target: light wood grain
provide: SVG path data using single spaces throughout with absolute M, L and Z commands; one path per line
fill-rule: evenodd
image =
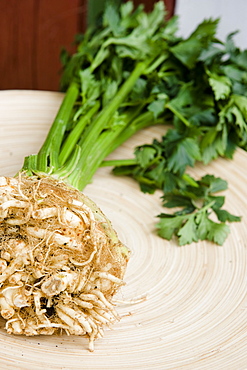
M 86 339 L 78 337 L 57 336 L 27 337 L 7 335 L 4 329 L 4 320 L 0 321 L 0 369 L 59 369 L 120 370 L 124 369 L 201 370 L 245 370 L 247 366 L 247 299 L 246 295 L 247 259 L 246 251 L 247 221 L 247 201 L 246 194 L 247 172 L 246 167 L 247 153 L 238 150 L 233 161 L 219 159 L 207 167 L 198 166 L 191 171 L 197 176 L 207 173 L 213 173 L 226 179 L 229 183 L 226 206 L 232 212 L 243 216 L 242 222 L 231 224 L 231 233 L 223 248 L 207 242 L 178 247 L 175 241 L 168 242 L 157 237 L 154 232 L 155 217 L 161 210 L 159 194 L 151 195 L 141 193 L 136 183 L 128 178 L 120 178 L 112 176 L 109 168 L 102 168 L 97 171 L 92 184 L 86 187 L 85 193 L 94 199 L 112 221 L 122 240 L 131 249 L 132 253 L 126 275 L 126 285 L 117 296 L 122 300 L 129 300 L 141 297 L 147 297 L 145 301 L 135 304 L 120 304 L 117 309 L 122 317 L 121 321 L 110 330 L 106 331 L 104 339 L 97 340 L 94 353 L 88 353 Z M 21 165 L 23 157 L 38 150 L 46 134 L 63 96 L 58 93 L 21 91 L 0 92 L 0 167 L 2 175 L 14 175 Z M 132 147 L 143 142 L 150 142 L 153 136 L 159 137 L 164 129 L 160 126 L 140 132 L 112 154 L 111 158 L 132 157 Z

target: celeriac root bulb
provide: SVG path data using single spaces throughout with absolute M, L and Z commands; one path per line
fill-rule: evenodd
M 0 177 L 0 314 L 6 321 L 6 329 L 8 333 L 29 335 L 28 336 L 43 334 L 49 335 L 60 333 L 64 331 L 69 335 L 86 335 L 89 339 L 89 348 L 92 352 L 94 345 L 94 339 L 102 337 L 104 327 L 108 326 L 117 321 L 119 317 L 111 301 L 113 296 L 123 283 L 123 278 L 129 256 L 129 250 L 122 244 L 108 219 L 90 199 L 77 190 L 66 185 L 62 182 L 52 178 L 35 176 L 31 177 L 20 176 L 17 178 Z

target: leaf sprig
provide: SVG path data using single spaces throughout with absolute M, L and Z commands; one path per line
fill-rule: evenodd
M 166 194 L 162 197 L 164 206 L 170 208 L 179 207 L 180 209 L 172 214 L 166 213 L 161 213 L 158 217 L 161 219 L 157 225 L 159 235 L 164 238 L 170 240 L 174 234 L 177 236 L 179 241 L 179 245 L 183 245 L 202 240 L 209 240 L 222 246 L 230 231 L 229 227 L 226 222 L 233 222 L 240 221 L 241 217 L 233 215 L 227 211 L 222 209 L 225 201 L 225 196 L 214 194 L 227 189 L 227 182 L 212 175 L 207 175 L 195 182 L 194 186 L 189 185 L 182 190 L 178 191 L 177 189 L 171 192 Z M 214 216 L 218 221 L 213 220 Z

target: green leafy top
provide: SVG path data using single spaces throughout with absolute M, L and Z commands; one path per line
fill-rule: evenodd
M 61 178 L 81 190 L 90 182 L 95 172 L 107 155 L 140 129 L 159 123 L 173 128 L 164 127 L 164 134 L 162 138 L 136 148 L 134 160 L 128 161 L 116 161 L 110 163 L 116 166 L 114 173 L 129 175 L 138 181 L 143 191 L 152 193 L 157 189 L 164 191 L 164 197 L 169 196 L 171 200 L 180 199 L 182 207 L 186 202 L 192 213 L 189 217 L 185 210 L 174 216 L 160 216 L 162 225 L 159 229 L 160 235 L 167 235 L 165 223 L 170 222 L 181 243 L 199 240 L 203 237 L 221 244 L 227 228 L 221 224 L 234 219 L 219 208 L 219 197 L 215 204 L 205 183 L 205 178 L 199 182 L 187 174 L 187 168 L 201 161 L 206 164 L 220 156 L 232 158 L 237 147 L 247 150 L 247 51 L 242 51 L 234 45 L 232 32 L 223 43 L 215 37 L 219 20 L 208 19 L 203 21 L 187 39 L 175 35 L 178 29 L 178 16 L 166 21 L 165 17 L 166 13 L 163 1 L 155 2 L 152 12 L 146 13 L 141 5 L 135 8 L 132 1 L 123 2 L 119 7 L 114 1 L 109 1 L 102 16 L 97 23 L 76 38 L 77 49 L 73 56 L 64 51 L 61 56 L 63 64 L 61 87 L 66 92 L 65 97 L 45 142 L 37 155 L 32 155 L 26 158 L 23 168 L 27 173 L 42 172 Z M 195 208 L 192 193 L 201 197 L 202 211 Z M 216 225 L 208 217 L 213 211 L 219 219 L 220 223 Z M 211 188 L 217 181 L 210 179 L 210 193 L 215 193 Z M 201 220 L 205 220 L 206 230 L 198 226 L 203 224 Z M 206 188 L 207 192 L 200 195 L 198 190 Z

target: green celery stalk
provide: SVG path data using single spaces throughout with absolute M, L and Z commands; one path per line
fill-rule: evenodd
M 49 167 L 55 169 L 59 168 L 59 155 L 62 142 L 67 125 L 75 102 L 78 96 L 79 92 L 78 87 L 76 83 L 72 82 L 68 89 L 53 123 L 48 134 L 46 139 L 39 152 L 37 156 L 37 170 L 43 172 L 47 172 Z
M 79 93 L 79 89 L 77 84 L 72 82 L 67 91 L 54 121 L 43 145 L 37 155 L 31 155 L 25 159 L 22 171 L 40 173 L 48 173 L 57 177 L 62 178 L 71 185 L 82 191 L 91 180 L 93 175 L 107 155 L 120 145 L 137 130 L 150 124 L 153 116 L 151 112 L 147 112 L 148 120 L 143 120 L 141 125 L 132 125 L 127 134 L 121 134 L 128 125 L 130 121 L 126 120 L 125 126 L 120 126 L 118 129 L 102 132 L 114 114 L 128 95 L 133 87 L 136 81 L 144 72 L 147 67 L 151 64 L 152 60 L 137 63 L 135 68 L 120 88 L 114 98 L 97 116 L 89 127 L 87 135 L 83 136 L 83 140 L 78 141 L 87 123 L 98 110 L 100 105 L 95 105 L 86 115 L 81 118 L 73 130 L 69 134 L 62 145 L 68 123 L 75 103 Z M 138 114 L 138 107 L 134 113 Z

